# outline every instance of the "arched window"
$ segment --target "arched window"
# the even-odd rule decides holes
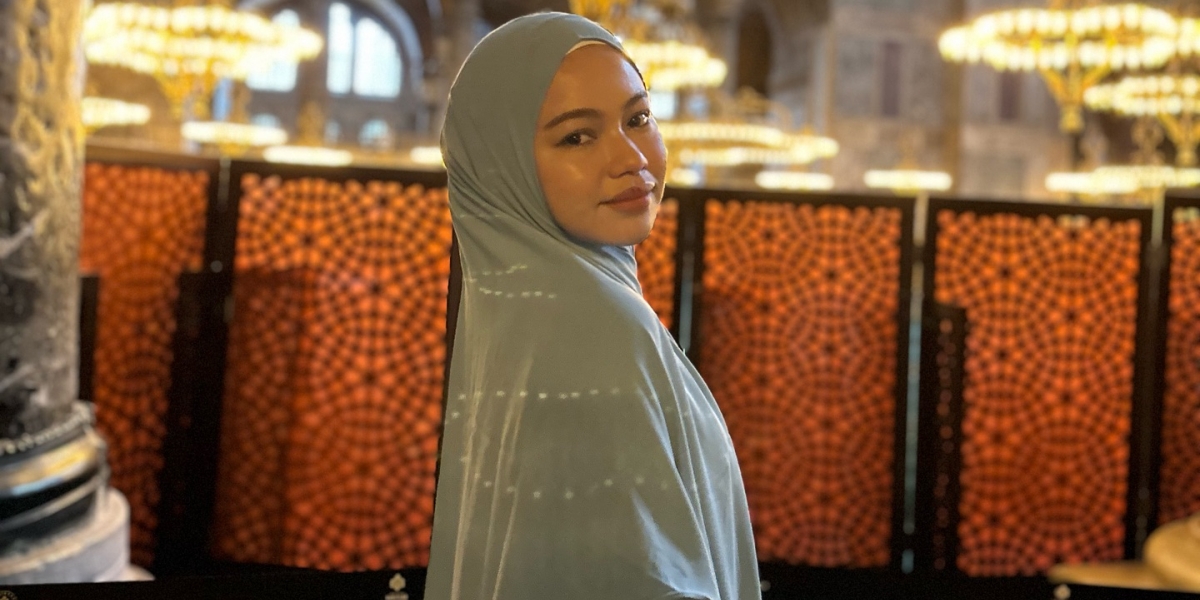
[[[210,112],[213,119],[218,120],[225,120],[231,111],[232,107],[231,97],[232,95],[232,82],[227,79],[221,79],[217,83],[214,89],[212,103]]]
[[[324,140],[326,144],[335,145],[341,141],[341,125],[336,121],[330,120],[325,123]]]
[[[651,109],[656,118],[666,120],[672,119],[676,116],[678,104],[678,97],[676,92],[651,91],[649,93]]]
[[[272,62],[269,68],[252,74],[246,80],[247,85],[253,90],[266,91],[287,92],[293,90],[296,83],[297,65],[294,61],[278,60]],[[300,27],[300,20],[298,14],[290,9],[285,9],[276,15],[272,20],[277,24]]]
[[[329,14],[327,87],[330,92],[336,94],[353,94],[361,96],[380,98],[394,98],[399,96],[402,78],[402,65],[396,42],[388,32],[373,18],[358,14],[341,1],[330,5]]]
[[[392,144],[392,138],[391,129],[387,123],[381,119],[373,119],[364,124],[359,135],[359,143],[361,146],[379,149],[389,149]]]

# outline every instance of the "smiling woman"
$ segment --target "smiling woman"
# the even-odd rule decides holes
[[[454,229],[458,236],[463,282],[450,376],[426,595],[430,600],[570,598],[576,600],[647,599],[754,600],[760,597],[756,557],[743,483],[726,424],[708,388],[642,296],[632,246],[649,235],[662,198],[666,156],[641,77],[610,33],[581,17],[556,12],[518,18],[486,36],[470,55],[452,87],[442,142]]]
[[[575,237],[591,242],[624,245],[638,244],[648,236],[661,202],[666,165],[666,150],[649,107],[649,99],[640,75],[629,61],[613,47],[601,42],[584,42],[564,58],[548,90],[541,109],[534,150],[538,173],[549,209],[560,225]]]

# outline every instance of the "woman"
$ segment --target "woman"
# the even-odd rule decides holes
[[[544,13],[518,18],[488,35],[469,56],[452,87],[442,144],[448,171],[450,201],[463,267],[463,290],[453,355],[426,597],[430,599],[660,599],[749,600],[760,596],[753,540],[741,476],[727,430],[711,393],[640,294],[632,245],[648,237],[662,197],[666,155],[640,75],[620,51],[619,41],[598,25],[575,15]]]

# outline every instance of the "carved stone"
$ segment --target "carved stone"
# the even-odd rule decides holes
[[[79,53],[80,3],[15,0],[0,4],[0,55],[5,68],[0,69],[0,439],[14,440],[36,435],[67,417],[77,397],[78,259],[82,141],[80,106],[83,69]]]
[[[80,107],[85,69],[80,44],[82,3],[53,0],[8,0],[0,3],[0,126],[0,584],[90,581],[122,577],[128,567],[128,510],[119,493],[108,489],[105,444],[91,429],[92,411],[78,400],[79,252],[83,142]]]

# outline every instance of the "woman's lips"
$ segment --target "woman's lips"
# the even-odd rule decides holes
[[[625,190],[613,197],[601,203],[618,211],[635,213],[644,211],[650,206],[651,200],[652,186],[634,186]]]

